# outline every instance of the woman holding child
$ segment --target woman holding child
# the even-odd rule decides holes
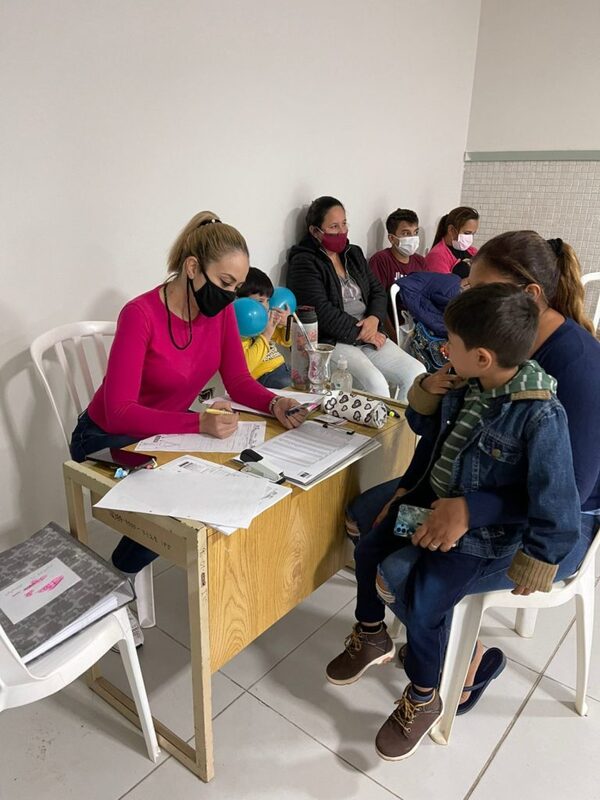
[[[600,393],[600,346],[583,311],[583,292],[578,261],[571,247],[559,239],[547,241],[531,230],[502,234],[484,245],[473,262],[469,283],[479,291],[488,284],[509,284],[533,300],[539,313],[539,323],[528,352],[558,384],[557,396],[565,410],[569,437],[559,446],[545,443],[531,472],[533,483],[518,480],[505,484],[466,481],[430,504],[424,496],[415,503],[433,509],[406,546],[387,537],[387,551],[380,550],[377,589],[398,617],[408,624],[408,644],[400,654],[415,682],[383,728],[379,742],[383,757],[400,758],[411,754],[418,744],[406,732],[408,717],[426,719],[433,725],[440,709],[431,670],[426,684],[415,679],[415,660],[423,659],[410,628],[415,625],[415,609],[420,601],[420,626],[428,619],[440,636],[434,671],[439,675],[453,606],[463,595],[510,587],[517,595],[550,588],[550,579],[559,580],[575,573],[600,525],[600,410],[597,400]],[[430,376],[420,376],[409,394],[410,413],[423,435],[406,475],[375,488],[356,499],[348,511],[349,531],[360,538],[356,553],[358,577],[367,569],[366,589],[372,617],[359,622],[337,662],[337,673],[351,663],[361,670],[347,668],[342,683],[354,681],[371,665],[391,658],[394,649],[382,623],[384,606],[379,600],[379,614],[372,615],[377,602],[373,584],[377,572],[376,549],[368,545],[393,527],[398,510],[421,478],[420,489],[435,488],[434,476],[429,474],[434,451],[441,462],[445,447],[448,464],[435,462],[440,477],[465,467],[468,447],[449,431],[440,452],[425,431],[437,419],[440,402],[446,407],[460,391],[459,378],[444,369]],[[456,560],[477,531],[488,531],[493,545],[497,532],[517,526],[524,530],[521,546],[509,559],[513,562],[509,579],[507,557],[499,554],[489,568],[456,584],[453,602],[432,621],[431,606],[424,609],[419,589],[436,577],[431,566]],[[496,647],[484,652],[479,644],[472,661],[459,714],[467,712],[477,701],[487,685],[503,668],[504,656]],[[519,469],[518,437],[500,438],[488,454],[498,470]],[[531,503],[542,492],[545,472],[550,486],[565,479],[570,491],[556,489],[563,500],[552,521],[547,517],[555,503],[548,497],[543,514],[532,514]],[[560,545],[554,551],[532,561],[532,534],[534,547]],[[576,502],[579,510],[576,522],[561,516]],[[468,342],[470,325],[463,330],[466,354],[474,352]],[[508,340],[518,334],[516,324],[505,333]],[[546,522],[544,531],[535,531],[541,520]],[[417,693],[426,688],[425,699]]]

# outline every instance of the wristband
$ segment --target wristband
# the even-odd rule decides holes
[[[281,399],[281,397],[276,395],[272,399],[269,404],[269,413],[274,416],[274,407],[277,402]]]

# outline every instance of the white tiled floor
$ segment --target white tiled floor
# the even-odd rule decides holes
[[[440,748],[427,738],[415,756],[404,763],[383,762],[374,754],[373,737],[406,683],[402,669],[392,664],[372,670],[357,685],[334,688],[323,677],[324,664],[340,649],[352,623],[355,585],[351,573],[341,572],[213,677],[213,706],[217,778],[206,786],[165,754],[156,767],[147,760],[141,735],[79,681],[46,701],[0,714],[0,800],[32,800],[43,794],[45,800],[157,800],[202,797],[223,800],[309,800],[353,798],[376,800],[398,797],[404,800],[503,800],[517,794],[531,800],[551,800],[568,796],[583,800],[600,797],[600,764],[597,755],[600,738],[600,636],[596,637],[589,691],[590,717],[578,718],[573,707],[575,674],[573,604],[540,613],[534,639],[521,639],[510,629],[511,617],[502,610],[487,615],[482,632],[485,643],[503,647],[509,659],[507,669],[469,716],[457,720],[450,746]],[[184,574],[159,563],[156,581],[158,628],[148,631],[140,656],[153,712],[189,741],[193,735]],[[116,683],[125,686],[118,656],[107,654],[102,668]]]

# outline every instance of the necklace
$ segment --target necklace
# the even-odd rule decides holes
[[[167,289],[168,283],[164,283],[162,288],[164,292],[165,306],[167,314],[167,321],[169,336],[174,347],[180,350],[185,350],[191,344],[193,335],[191,315],[189,292],[189,285],[186,285],[186,295],[188,319],[188,326],[189,336],[187,342],[180,346],[175,340],[173,334],[172,327],[171,312],[168,304]]]

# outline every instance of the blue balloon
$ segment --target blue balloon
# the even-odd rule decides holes
[[[234,301],[234,310],[236,314],[240,335],[243,337],[256,337],[264,331],[268,323],[268,312],[260,302],[248,297],[239,298]]]
[[[287,310],[292,314],[296,311],[297,303],[295,296],[292,291],[285,287],[280,287],[275,288],[272,296],[269,301],[269,308]]]

